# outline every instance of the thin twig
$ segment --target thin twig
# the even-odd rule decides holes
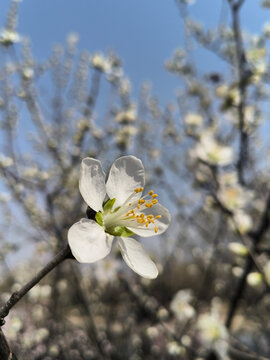
[[[240,300],[242,298],[244,291],[246,287],[246,281],[248,275],[252,269],[254,262],[252,254],[256,252],[256,248],[259,244],[265,233],[268,229],[270,225],[270,195],[269,193],[266,203],[264,211],[261,217],[261,221],[257,229],[257,230],[248,233],[249,237],[253,240],[253,251],[247,256],[244,271],[240,278],[236,289],[231,300],[229,311],[227,316],[226,325],[228,328],[230,327],[236,310]]]
[[[0,359],[3,360],[18,360],[15,354],[12,352],[3,332],[2,331],[0,327]]]
[[[11,308],[30,290],[44,277],[53,269],[58,265],[64,260],[67,258],[72,256],[71,251],[69,245],[67,245],[64,249],[59,252],[45,267],[38,273],[26,284],[18,291],[14,292],[4,306],[1,307],[0,312],[0,326],[3,326],[5,322],[4,318],[7,316]]]
[[[240,27],[239,11],[244,2],[241,0],[237,2],[233,2],[232,0],[228,0],[231,9],[232,17],[232,24],[234,36],[235,43],[236,63],[238,75],[238,87],[240,95],[240,100],[237,108],[238,112],[239,126],[240,137],[239,146],[239,155],[237,164],[238,176],[240,184],[245,185],[244,172],[244,168],[247,162],[248,158],[248,136],[247,132],[245,128],[245,107],[247,86],[248,84],[248,79],[251,75],[248,69],[242,38]]]

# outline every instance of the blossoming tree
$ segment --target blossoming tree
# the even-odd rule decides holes
[[[0,202],[2,211],[0,246],[1,270],[0,297],[0,359],[221,359],[269,359],[270,353],[268,320],[270,277],[269,241],[270,209],[268,114],[269,85],[268,42],[270,37],[269,24],[264,25],[261,34],[255,36],[242,31],[240,17],[246,2],[242,0],[225,0],[222,4],[231,17],[210,30],[192,18],[194,1],[176,0],[186,38],[184,43],[165,64],[168,71],[179,78],[180,83],[176,98],[163,108],[147,83],[143,84],[136,100],[119,56],[112,52],[104,53],[77,52],[78,37],[74,34],[68,36],[65,46],[56,46],[46,62],[38,62],[32,53],[29,40],[17,32],[18,1],[12,0],[0,37],[1,64],[0,73],[0,97],[1,145],[0,162],[1,184]],[[221,71],[201,66],[200,58],[210,52],[223,63]],[[53,95],[48,101],[43,91],[45,86]],[[261,1],[263,8],[270,8],[269,1]],[[104,104],[100,111],[99,100]]]

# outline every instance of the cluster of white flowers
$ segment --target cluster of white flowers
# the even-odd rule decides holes
[[[179,290],[174,296],[171,302],[170,307],[173,312],[178,320],[182,322],[183,322],[190,319],[194,317],[195,313],[194,307],[189,303],[193,300],[193,296],[191,290],[187,289],[183,289],[185,290]]]
[[[42,171],[38,169],[39,168],[32,166],[34,167],[29,167],[25,168],[22,172],[23,177],[28,179],[33,178],[43,181],[48,180],[50,176],[48,172],[46,171]]]
[[[129,125],[125,125],[118,130],[115,135],[115,141],[117,146],[121,149],[126,149],[130,147],[132,143],[133,137],[133,136],[137,134],[138,130],[135,126]]]
[[[20,41],[20,37],[18,33],[12,30],[7,29],[3,29],[0,34],[0,44],[4,45],[2,46],[7,46],[11,45]]]
[[[115,121],[118,123],[123,124],[133,123],[136,119],[137,115],[136,107],[133,105],[134,106],[130,106],[127,110],[121,111],[118,112],[115,117]]]
[[[237,175],[234,173],[226,173],[219,176],[219,181],[220,187],[217,195],[219,199],[226,208],[234,212],[243,210],[248,204],[254,195],[251,191],[245,189],[238,183],[237,179]]]
[[[207,130],[201,134],[199,141],[196,145],[191,152],[191,156],[196,157],[202,161],[207,163],[211,165],[215,165],[224,166],[231,164],[233,161],[233,149],[228,146],[222,145],[214,139],[214,134],[212,130]]]
[[[270,285],[270,260],[268,260],[263,267],[263,269],[262,273],[255,271],[248,274],[247,281],[250,286],[255,287],[261,285],[263,282],[265,280],[269,287]]]
[[[189,113],[185,116],[184,121],[184,123],[188,126],[201,126],[203,122],[203,116],[201,114],[195,113]]]
[[[167,345],[167,350],[170,356],[171,355],[173,357],[179,358],[179,356],[184,356],[186,353],[186,351],[184,347],[180,345],[175,341],[170,341]]]
[[[110,61],[101,53],[94,53],[90,58],[90,64],[92,67],[105,73],[109,71],[111,67]]]
[[[246,246],[240,243],[236,242],[231,242],[228,246],[229,250],[234,254],[240,256],[244,256],[244,257],[248,255],[248,250]]]
[[[7,168],[13,165],[13,159],[4,155],[5,154],[0,154],[0,167],[3,168]]]
[[[220,312],[221,304],[219,299],[213,299],[212,304],[211,310],[209,313],[205,313],[199,316],[197,324],[200,340],[205,347],[216,351],[219,355],[221,359],[227,359],[228,345],[228,340],[229,336],[228,331],[226,327],[223,323],[220,316]]]
[[[229,224],[233,230],[237,230],[238,231],[243,235],[247,233],[251,229],[253,225],[253,221],[250,215],[249,215],[242,210],[238,210],[233,214],[233,218],[231,219],[229,219]]]

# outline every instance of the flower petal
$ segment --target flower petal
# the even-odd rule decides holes
[[[148,228],[144,225],[138,224],[134,222],[137,226],[132,226],[126,225],[127,228],[132,231],[136,234],[143,237],[148,237],[152,236],[159,235],[166,231],[169,225],[171,220],[171,216],[169,212],[165,207],[158,203],[153,206],[153,207],[142,210],[142,211],[146,216],[151,214],[155,217],[161,214],[161,218],[157,219],[154,219],[154,223],[149,224]],[[157,227],[157,232],[155,232],[155,227]]]
[[[112,243],[113,237],[105,233],[103,228],[94,221],[83,218],[78,222],[71,226],[68,232],[68,241],[73,255],[78,262],[85,263],[90,263],[95,262],[107,256],[111,250]]]
[[[132,238],[128,237],[123,238],[118,237],[118,242],[122,256],[127,265],[134,271],[143,277],[151,279],[157,278],[158,274],[158,269],[154,263],[146,253],[141,244],[137,241]]]
[[[102,205],[106,194],[105,179],[105,175],[102,168],[100,161],[93,158],[86,157],[82,160],[80,173],[79,188],[82,196],[85,201],[89,207],[96,211],[102,210]]]
[[[143,187],[145,182],[144,168],[141,160],[133,156],[124,156],[117,159],[113,164],[110,170],[109,176],[106,185],[107,193],[110,198],[117,198],[114,207],[120,206],[133,194],[132,200],[140,199],[142,193],[136,193],[133,191],[137,188]]]

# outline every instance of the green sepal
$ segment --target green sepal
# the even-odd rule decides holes
[[[106,213],[110,211],[111,211],[112,208],[116,200],[116,198],[114,198],[109,200],[104,204],[103,208],[103,212]]]
[[[97,212],[95,215],[96,222],[101,226],[103,226],[103,217],[101,212]]]
[[[119,206],[113,210],[114,213],[118,211],[120,208],[120,206]]]
[[[107,232],[111,234],[112,235],[116,236],[127,237],[135,234],[133,233],[135,232],[133,232],[127,228],[123,226],[116,226],[116,227]]]

